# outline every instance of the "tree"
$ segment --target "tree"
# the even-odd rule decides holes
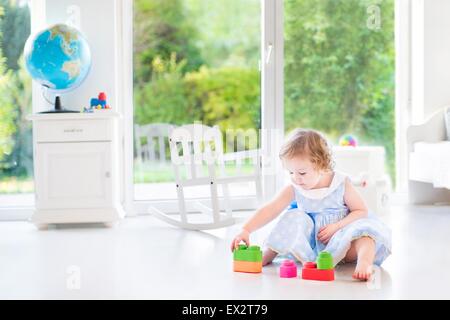
[[[189,104],[187,98],[188,94],[182,70],[185,66],[186,60],[179,61],[174,53],[169,60],[165,60],[158,56],[153,60],[151,64],[153,71],[152,81],[146,83],[140,87],[135,89],[134,100],[135,118],[135,122],[139,124],[145,124],[155,122],[162,122],[180,125],[202,119],[202,113],[201,109],[195,108]]]
[[[188,95],[189,104],[202,111],[202,119],[203,123],[210,126],[218,125],[224,133],[228,129],[256,129],[260,128],[260,76],[258,71],[253,69],[233,67],[212,68],[202,67],[199,71],[190,73],[185,76]]]
[[[233,67],[213,68],[202,67],[197,71],[193,71],[183,75],[182,71],[185,61],[177,62],[174,54],[169,61],[165,61],[158,57],[152,63],[154,71],[153,80],[135,92],[135,114],[137,123],[142,124],[156,122],[163,122],[181,125],[198,121],[208,125],[219,125],[223,131],[230,129],[241,129],[260,128],[260,76],[257,70]]]
[[[380,143],[387,148],[390,163],[393,164],[394,148],[394,6],[393,0],[285,0],[285,112],[287,129],[301,126],[313,128],[323,131],[334,139],[344,133],[355,133],[363,137],[362,142],[369,143]],[[378,29],[368,27],[369,14],[368,8],[372,5],[378,6],[381,13],[381,23]]]
[[[0,169],[3,169],[6,165],[4,161],[7,156],[11,154],[14,144],[13,135],[16,130],[15,125],[16,114],[14,106],[11,100],[10,92],[11,72],[6,71],[5,59],[1,50],[0,51],[0,119],[1,123],[0,128]],[[4,15],[3,7],[0,6],[0,18],[3,19],[3,13]],[[1,38],[1,32],[0,34],[0,40]]]
[[[212,2],[195,0],[145,1],[135,0],[135,88],[134,86],[136,123],[163,122],[182,124],[201,121],[207,124],[218,124],[224,129],[227,125],[259,128],[260,123],[259,74],[256,67],[259,56],[259,17],[260,7],[257,0],[250,7],[238,0]],[[248,68],[249,62],[253,65],[253,69]],[[250,13],[244,10],[252,9]]]
[[[261,24],[260,20],[261,12],[261,7],[260,0],[237,0],[215,1],[184,0],[189,17],[195,24],[197,31],[196,42],[206,66],[210,68],[232,67],[247,68],[251,66],[255,71],[258,67],[258,61],[261,55],[260,50]]]
[[[3,60],[0,84],[0,116],[2,136],[2,141],[0,153],[0,161],[2,161],[2,174],[12,176],[29,176],[32,170],[32,142],[31,123],[24,118],[31,112],[31,80],[25,70],[23,59],[21,60],[24,44],[30,33],[30,16],[28,7],[20,1],[10,0],[0,0],[0,6],[5,6],[4,14],[0,22],[0,32],[2,36],[1,47],[5,52],[6,57]]]
[[[12,70],[18,70],[19,66],[18,61],[23,51],[24,45],[30,33],[30,14],[28,6],[17,0],[0,0],[0,4],[4,9],[4,16],[0,24],[0,29],[3,36],[2,46],[1,47],[6,58],[6,68]]]
[[[15,131],[12,136],[13,144],[13,148],[9,156],[5,159],[8,166],[7,173],[10,175],[28,177],[32,176],[33,168],[32,130],[31,122],[26,119],[27,115],[31,114],[32,110],[32,91],[31,87],[32,83],[27,71],[25,69],[23,55],[18,63],[19,69],[14,72],[10,71],[10,76],[8,88],[8,99],[13,106],[15,115],[14,122]]]
[[[203,62],[199,51],[195,44],[197,33],[192,21],[188,18],[182,0],[134,0],[135,9],[134,24],[134,30],[135,84],[141,86],[151,80],[153,72],[152,63],[156,57],[166,60],[170,60],[171,55],[175,52],[177,58],[177,62],[184,60],[186,61],[182,71],[185,72],[198,69]]]

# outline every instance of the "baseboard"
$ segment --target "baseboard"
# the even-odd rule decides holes
[[[423,211],[429,213],[446,214],[450,214],[450,204],[448,205],[440,205],[414,204],[410,204],[405,206],[406,209]]]
[[[34,212],[34,207],[27,207],[19,208],[21,207],[17,208],[0,208],[0,221],[29,221],[31,218]]]

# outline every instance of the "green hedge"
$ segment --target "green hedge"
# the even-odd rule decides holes
[[[199,121],[206,125],[219,125],[222,130],[233,129],[247,129],[260,127],[260,79],[259,72],[255,70],[231,67],[224,67],[217,69],[211,69],[204,66],[197,71],[182,74],[184,60],[178,63],[174,57],[169,61],[164,61],[158,57],[153,61],[154,69],[157,65],[159,70],[154,76],[154,80],[140,87],[135,88],[135,111],[136,123],[143,124],[157,122],[165,122],[179,125]]]

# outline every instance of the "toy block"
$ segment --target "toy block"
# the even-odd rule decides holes
[[[302,271],[302,279],[307,280],[329,281],[334,281],[334,269],[329,269],[325,270],[317,269],[317,264],[314,262],[308,262],[304,264]]]
[[[281,266],[280,267],[280,277],[283,278],[293,278],[297,277],[297,267],[294,261],[290,260],[284,260]]]
[[[262,272],[262,252],[259,246],[251,246],[247,247],[246,245],[239,245],[239,247],[234,250],[233,255],[234,260],[233,269],[236,272],[241,272],[258,273]]]
[[[106,100],[98,100],[98,104],[101,105],[101,106],[103,110],[106,106]]]
[[[235,260],[233,266],[233,271],[237,272],[256,273],[261,273],[262,271],[262,262],[240,261]]]
[[[99,100],[95,98],[92,98],[90,101],[90,106],[93,107],[97,107],[95,106],[99,105]]]
[[[329,252],[325,251],[321,251],[323,252],[320,252],[316,260],[317,265],[317,269],[322,270],[326,270],[333,269],[333,260],[332,256]]]
[[[259,246],[251,246],[247,247],[246,245],[239,245],[239,247],[238,248],[234,250],[233,254],[235,262],[236,261],[243,261],[258,262],[262,262],[262,251],[261,251]]]
[[[100,92],[98,96],[98,100],[101,100],[106,101],[107,97],[106,99],[106,94],[104,92]]]

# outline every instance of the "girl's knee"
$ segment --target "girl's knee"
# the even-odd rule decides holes
[[[306,214],[304,213],[300,215],[298,220],[299,224],[302,228],[304,230],[309,233],[313,231],[314,227],[314,223],[312,219]]]
[[[352,241],[350,246],[346,253],[344,260],[346,262],[355,262],[357,259],[359,250],[362,248],[368,248],[372,247],[375,248],[375,243],[374,239],[369,236],[364,236],[362,237]]]
[[[312,218],[307,214],[303,212],[301,214],[300,212],[299,219],[300,223],[304,224],[305,225],[312,225],[314,224]]]
[[[365,252],[375,252],[376,246],[375,241],[373,238],[366,236],[358,239],[353,242],[352,245],[354,245],[355,249],[355,251],[359,254]]]
[[[303,226],[311,226],[315,225],[311,217],[303,211],[299,209],[294,209],[286,212],[285,215],[287,219],[284,219],[286,222],[291,223],[295,220],[295,223]]]

